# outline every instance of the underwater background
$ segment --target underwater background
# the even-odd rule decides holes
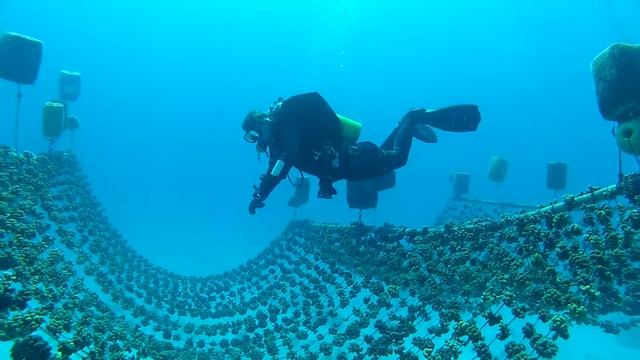
[[[254,186],[268,165],[264,157],[258,162],[254,148],[242,141],[241,121],[249,110],[267,108],[275,99],[318,90],[337,112],[363,123],[361,139],[381,143],[407,110],[416,107],[435,108],[464,103],[478,104],[483,119],[477,132],[461,134],[438,133],[438,144],[414,143],[408,164],[397,172],[397,186],[380,194],[377,210],[364,213],[365,224],[417,227],[431,226],[451,195],[450,173],[470,172],[472,197],[534,205],[546,203],[563,195],[544,188],[548,161],[566,162],[569,170],[566,193],[578,193],[591,185],[604,186],[617,182],[618,150],[610,131],[613,123],[603,120],[598,112],[590,65],[593,58],[613,42],[639,43],[640,2],[634,0],[550,1],[269,1],[79,1],[0,0],[0,29],[29,35],[44,41],[44,55],[37,84],[23,87],[19,150],[46,152],[49,144],[40,136],[42,104],[56,97],[59,70],[70,70],[82,73],[82,95],[69,109],[82,123],[72,142],[68,134],[57,141],[56,150],[72,148],[94,193],[114,227],[132,247],[151,263],[183,275],[209,275],[231,270],[260,254],[288,225],[295,213],[285,204],[295,189],[283,181],[254,217],[246,212]],[[337,184],[338,196],[329,201],[315,198],[316,184],[312,178],[311,201],[294,215],[315,221],[347,224],[357,219],[358,212],[347,208],[344,183]],[[0,144],[12,145],[16,86],[3,80],[0,84]],[[507,180],[498,187],[487,179],[489,160],[495,154],[509,160]],[[638,171],[636,160],[624,155],[624,172]],[[638,354],[638,338],[631,337],[635,351],[619,354]],[[595,353],[593,359],[608,358]]]

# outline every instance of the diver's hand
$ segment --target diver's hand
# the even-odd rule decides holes
[[[254,198],[252,200],[249,205],[248,210],[251,215],[253,215],[256,213],[256,209],[263,208],[265,205],[263,198],[254,194]]]

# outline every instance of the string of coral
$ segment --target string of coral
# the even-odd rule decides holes
[[[569,338],[572,323],[592,324],[613,333],[638,324],[640,313],[640,248],[637,241],[640,217],[636,204],[638,176],[627,176],[621,185],[599,192],[596,188],[566,199],[569,203],[519,215],[505,215],[496,220],[477,220],[461,224],[447,223],[436,229],[410,229],[388,225],[380,227],[293,222],[260,255],[232,271],[205,277],[182,276],[157,267],[132,250],[110,223],[94,196],[77,160],[69,153],[30,154],[0,147],[0,169],[0,340],[17,342],[21,353],[47,350],[47,340],[60,358],[116,359],[133,358],[173,359],[280,358],[386,358],[415,359],[454,358],[553,358],[558,351],[557,340]],[[605,316],[623,312],[627,321],[614,323]]]

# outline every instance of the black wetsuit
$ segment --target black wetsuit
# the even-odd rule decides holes
[[[378,177],[405,165],[410,151],[415,120],[406,115],[380,148],[371,142],[362,142],[355,144],[346,143],[342,135],[342,123],[326,101],[316,92],[294,96],[282,102],[279,108],[270,114],[272,121],[272,140],[268,148],[270,156],[268,170],[263,176],[254,196],[265,199],[280,181],[284,179],[292,167],[319,178],[320,184],[319,197],[329,197],[335,193],[331,183],[340,180],[359,180]],[[279,160],[282,167],[279,172],[276,167]]]

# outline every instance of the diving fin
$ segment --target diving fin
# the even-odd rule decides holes
[[[481,117],[480,113],[476,105],[457,105],[434,110],[426,111],[422,113],[423,118],[418,121],[419,123],[428,125],[444,131],[455,132],[468,132],[477,130]]]
[[[431,126],[424,124],[417,124],[414,128],[413,137],[423,142],[428,143],[437,143],[438,141],[437,135]]]

